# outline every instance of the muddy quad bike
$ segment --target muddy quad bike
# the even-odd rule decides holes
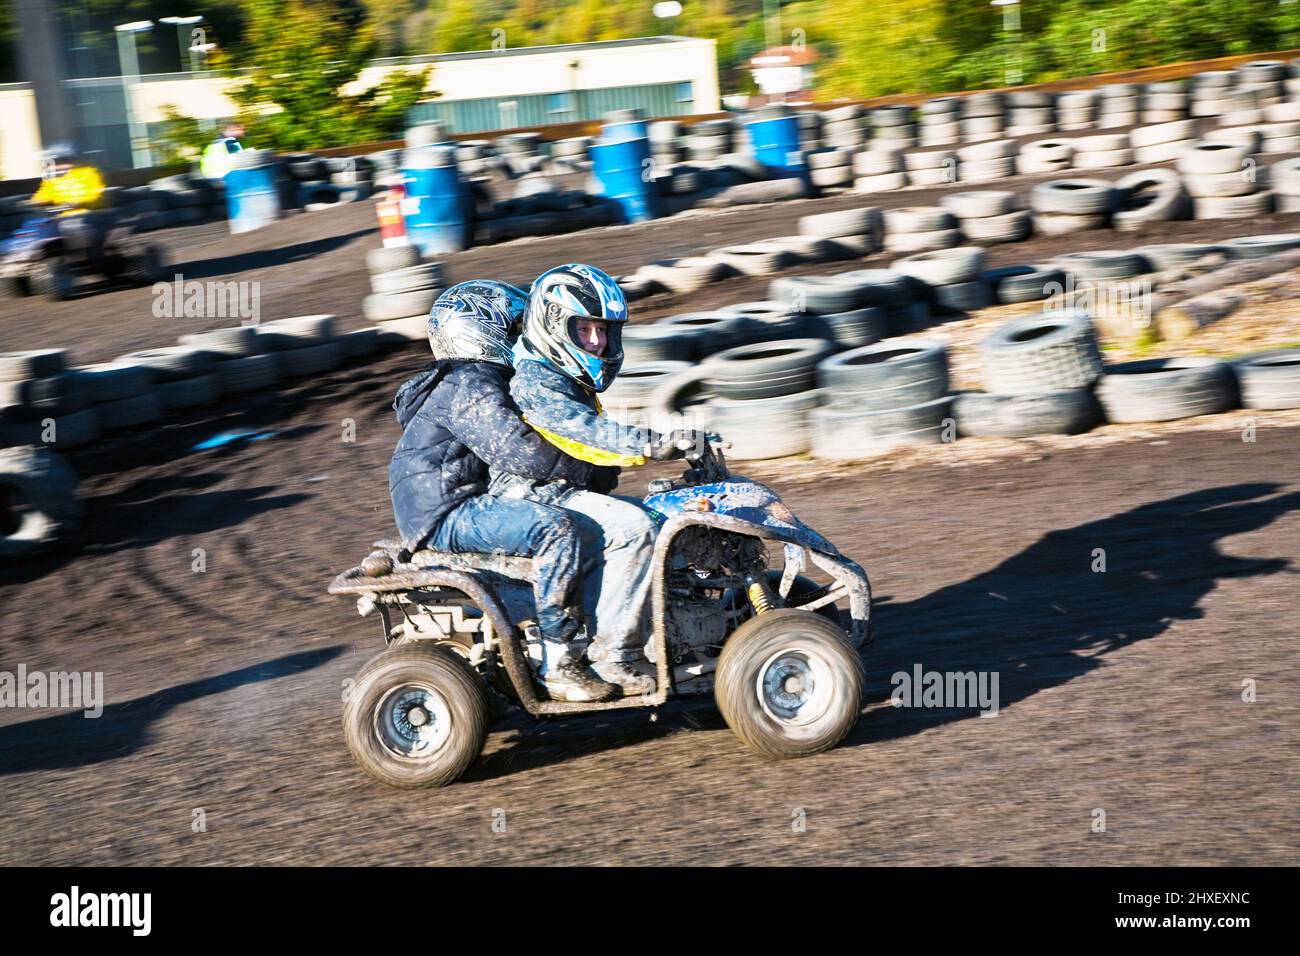
[[[540,697],[528,653],[532,618],[531,559],[488,554],[406,553],[395,542],[381,541],[361,564],[336,577],[328,592],[356,597],[361,616],[380,613],[387,647],[361,669],[344,699],[344,734],[353,757],[371,777],[395,787],[441,786],[456,780],[480,755],[490,724],[515,702],[535,717],[662,705],[668,697],[712,693],[727,724],[748,748],[766,757],[783,758],[819,753],[838,744],[859,719],[864,680],[859,649],[872,640],[871,595],[867,574],[819,534],[801,523],[768,486],[729,474],[721,451],[710,445],[691,456],[682,481],[653,481],[644,504],[659,526],[652,571],[652,630],[645,651],[658,670],[656,693],[592,703],[559,702]],[[783,545],[784,571],[768,570],[768,543]],[[809,559],[832,580],[822,586],[801,574]]]
[[[111,212],[73,213],[72,218],[58,215],[69,207],[49,207],[29,216],[10,238],[0,244],[0,284],[8,294],[18,296],[41,295],[53,300],[63,300],[72,297],[79,277],[96,276],[112,281],[122,280],[139,285],[150,285],[166,278],[166,261],[159,245],[133,241],[133,220],[115,220]],[[76,222],[76,216],[100,216],[94,230],[88,221]],[[103,229],[103,237],[96,235],[98,229]]]

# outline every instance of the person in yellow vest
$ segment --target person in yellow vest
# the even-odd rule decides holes
[[[233,121],[226,124],[219,136],[204,149],[200,162],[200,174],[209,180],[222,181],[227,173],[234,168],[234,156],[243,150],[239,139],[245,134],[242,124]]]
[[[72,143],[61,142],[49,145],[42,153],[46,171],[41,184],[30,200],[31,204],[58,208],[58,229],[66,253],[80,254],[95,268],[102,269],[109,225],[105,180],[98,169],[83,160]]]
[[[37,204],[69,207],[60,211],[61,215],[75,214],[89,210],[99,210],[105,207],[104,195],[105,185],[103,177],[95,167],[81,161],[74,146],[67,143],[56,143],[46,148],[43,154],[45,173],[41,185],[29,201]]]

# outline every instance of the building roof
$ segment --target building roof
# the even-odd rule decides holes
[[[377,59],[370,61],[367,65],[412,64],[510,56],[520,56],[603,50],[621,47],[659,45],[688,42],[701,42],[701,38],[670,35],[565,44],[507,47],[500,50],[493,49]]]
[[[797,47],[789,45],[767,48],[750,59],[749,64],[752,69],[802,66],[814,63],[819,58],[812,48],[805,46]]]

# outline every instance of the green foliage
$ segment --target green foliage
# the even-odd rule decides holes
[[[198,120],[185,116],[172,104],[163,105],[164,120],[151,143],[153,149],[161,154],[160,165],[197,162],[204,147],[213,137],[213,132],[202,128]]]
[[[240,117],[247,127],[246,144],[260,148],[299,150],[394,138],[404,127],[406,110],[423,96],[429,70],[389,73],[379,84],[367,87],[357,79],[377,45],[375,33],[357,8],[350,12],[322,0],[246,0],[247,27],[243,42],[232,55],[218,55],[216,65],[239,82],[230,95],[240,106]]]

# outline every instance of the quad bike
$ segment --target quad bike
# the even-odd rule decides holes
[[[727,724],[749,749],[770,758],[816,754],[838,744],[859,719],[864,680],[859,649],[872,640],[871,591],[865,571],[793,515],[775,492],[760,483],[729,475],[722,451],[708,444],[690,456],[682,481],[655,480],[643,503],[659,526],[652,571],[652,627],[645,653],[657,670],[657,689],[653,694],[592,703],[556,702],[539,693],[529,658],[532,608],[531,559],[499,555],[401,551],[398,544],[382,540],[361,564],[335,577],[328,592],[356,597],[360,615],[380,614],[387,648],[363,666],[344,699],[344,734],[353,757],[371,777],[395,787],[441,786],[456,780],[479,757],[491,723],[515,703],[535,717],[662,705],[670,697],[712,693]],[[768,543],[783,545],[785,569],[768,571]],[[809,558],[832,581],[822,586],[801,574]]]
[[[0,283],[8,293],[16,296],[41,295],[53,300],[65,300],[73,295],[79,276],[98,276],[111,281],[122,280],[141,285],[150,285],[165,278],[166,264],[161,248],[154,244],[132,242],[133,222],[111,219],[112,213],[73,213],[103,217],[103,241],[70,242],[68,237],[76,223],[58,215],[69,207],[49,207],[29,216],[11,236],[0,244]]]

